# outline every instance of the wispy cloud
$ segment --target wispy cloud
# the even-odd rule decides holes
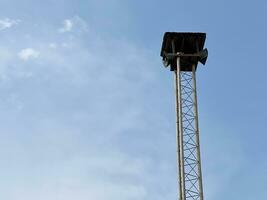
[[[63,23],[63,25],[59,30],[59,32],[65,33],[63,32],[68,32],[72,31],[73,25],[73,24],[72,20],[68,19],[65,19]]]
[[[67,19],[64,20],[61,27],[57,30],[61,33],[65,33],[75,31],[82,31],[80,30],[84,31],[87,30],[87,24],[85,20],[78,16],[74,16],[74,17]]]
[[[163,196],[170,197],[170,192],[151,192],[152,185],[158,188],[154,174],[163,174],[168,177],[171,171],[167,160],[158,163],[141,150],[136,151],[136,143],[141,148],[149,148],[145,141],[150,141],[150,123],[145,120],[159,116],[149,113],[145,104],[149,107],[151,100],[143,101],[141,97],[145,95],[151,95],[156,84],[150,84],[156,79],[153,70],[154,63],[149,52],[126,40],[109,38],[103,38],[96,30],[91,36],[74,34],[71,38],[64,36],[61,42],[52,37],[53,44],[49,44],[47,38],[38,36],[32,39],[38,42],[36,49],[31,47],[20,50],[19,58],[23,60],[38,58],[41,51],[41,56],[36,63],[17,62],[10,59],[6,73],[9,78],[2,86],[9,89],[6,96],[13,94],[16,98],[4,98],[1,105],[5,108],[0,118],[6,126],[1,129],[8,129],[8,136],[2,131],[0,143],[6,143],[5,152],[0,152],[0,157],[5,158],[9,161],[2,169],[2,173],[12,177],[9,178],[18,184],[12,186],[7,182],[4,187],[5,192],[1,194],[3,198],[9,197],[16,200],[23,196],[28,199],[63,199],[70,200],[78,197],[81,200],[87,199],[112,200],[122,198],[126,200],[137,199],[158,199]],[[15,118],[11,111],[15,112],[18,120],[18,127],[11,126],[9,119]],[[18,70],[32,74],[25,82],[25,77],[16,75]],[[63,48],[54,44],[60,44],[64,42],[71,43],[73,48]],[[136,139],[142,134],[142,142]],[[124,138],[131,143],[123,142]],[[145,94],[144,89],[151,92]],[[20,168],[15,169],[19,162]],[[90,41],[90,45],[83,44]],[[135,155],[130,155],[132,150]],[[29,177],[24,181],[24,176]],[[79,24],[78,20],[73,24]],[[155,148],[153,153],[158,152]],[[55,32],[51,29],[51,34]],[[122,52],[127,52],[122,56]],[[133,135],[137,136],[131,139]]]
[[[18,57],[23,60],[26,61],[30,59],[35,59],[39,57],[40,53],[40,52],[32,48],[25,48],[27,49],[23,49],[18,53]]]
[[[48,47],[49,45],[49,48],[54,49],[56,49],[58,45],[55,43],[49,43]]]
[[[19,20],[15,20],[7,18],[3,18],[5,19],[0,19],[0,30],[2,30],[10,28],[13,26],[18,24],[19,22]]]

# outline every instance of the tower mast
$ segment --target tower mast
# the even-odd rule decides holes
[[[164,35],[161,53],[164,66],[166,67],[170,66],[170,70],[174,72],[175,82],[176,110],[176,127],[177,149],[177,158],[179,187],[179,200],[203,200],[202,170],[201,169],[200,144],[199,134],[198,113],[196,79],[197,64],[199,62],[205,65],[208,55],[207,49],[203,49],[206,37],[206,33],[184,33],[168,32]]]

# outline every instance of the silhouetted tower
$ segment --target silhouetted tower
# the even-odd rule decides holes
[[[198,61],[204,65],[205,65],[207,59],[208,53],[207,49],[203,49],[205,41],[206,35],[205,33],[183,33],[167,32],[164,36],[161,52],[161,56],[163,59],[163,63],[165,67],[170,66],[170,70],[175,72],[175,84],[177,123],[177,158],[179,173],[179,200],[203,200],[203,191],[201,166],[200,147],[199,136],[198,113],[196,81],[196,72]]]

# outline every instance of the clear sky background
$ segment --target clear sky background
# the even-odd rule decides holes
[[[207,32],[206,46],[210,53],[206,66],[198,68],[198,91],[204,190],[205,200],[252,200],[265,200],[267,195],[266,187],[267,177],[266,140],[267,100],[266,89],[267,5],[266,1],[260,0],[253,1],[229,0],[220,1],[208,0],[189,1],[169,0],[8,0],[0,0],[0,200],[148,200],[177,199],[177,191],[174,92],[173,74],[162,66],[161,59],[159,55],[164,31],[180,31]]]

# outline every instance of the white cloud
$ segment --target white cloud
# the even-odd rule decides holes
[[[3,19],[0,19],[0,30],[2,30],[10,28],[13,26],[18,24],[19,22],[19,20],[14,20],[7,18]]]
[[[63,23],[63,28],[62,26],[59,30],[59,32],[62,32],[63,33],[72,31],[73,25],[73,24],[72,20],[68,19],[65,19]]]
[[[169,161],[165,161],[160,155],[158,148],[165,139],[157,139],[161,134],[152,137],[156,140],[151,144],[150,139],[156,125],[152,127],[150,121],[156,121],[157,114],[151,113],[146,105],[150,105],[150,98],[142,98],[145,91],[150,91],[149,95],[159,91],[153,70],[157,59],[152,58],[149,52],[127,41],[101,37],[101,35],[92,31],[89,39],[87,34],[77,37],[65,38],[61,41],[56,41],[38,36],[26,41],[30,48],[21,50],[19,54],[20,59],[26,60],[38,57],[40,50],[42,60],[33,64],[24,62],[17,63],[17,59],[9,59],[8,67],[6,73],[10,80],[5,82],[5,87],[12,87],[7,93],[13,92],[16,96],[3,101],[1,105],[6,110],[6,114],[2,113],[0,119],[4,118],[5,127],[1,127],[0,143],[5,151],[0,153],[0,157],[4,157],[7,161],[0,174],[2,178],[0,184],[4,191],[0,196],[4,199],[18,200],[22,195],[25,199],[56,200],[62,199],[69,200],[77,198],[81,200],[89,199],[110,200],[121,198],[125,200],[139,199],[158,200],[163,196],[169,199],[174,199],[176,192],[175,184],[171,187],[169,179],[174,172],[175,167],[163,167],[169,165]],[[16,117],[11,111],[15,111],[20,125],[14,127],[8,120]],[[73,18],[74,26],[73,31],[83,31],[81,24]],[[18,72],[32,73],[32,77],[25,81],[24,77],[18,76]],[[160,163],[154,156],[149,154],[150,150],[160,157]],[[163,119],[159,125],[166,131]],[[68,48],[60,48],[64,46],[72,45],[72,49]],[[88,40],[91,45],[83,45]],[[31,43],[31,40],[37,41],[41,43]],[[38,46],[37,52],[32,46]],[[123,57],[121,52],[128,52]],[[56,44],[58,48],[51,50]],[[20,162],[20,169],[16,168]],[[152,193],[153,188],[158,191]],[[17,182],[13,186],[11,182]],[[91,37],[95,38],[92,42]]]
[[[55,43],[50,43],[49,46],[49,48],[56,49],[57,48],[57,44]]]
[[[87,29],[87,22],[85,20],[78,16],[75,16],[69,19],[65,19],[63,22],[63,25],[57,30],[61,33],[63,33],[75,31],[86,31]]]
[[[147,52],[126,41],[119,41],[120,47],[116,46],[117,40],[103,38],[95,34],[96,39],[87,46],[82,45],[84,41],[82,37],[73,37],[71,41],[63,42],[74,44],[72,49],[62,48],[57,40],[58,48],[51,50],[52,43],[46,43],[38,44],[42,53],[42,62],[28,64],[24,67],[24,63],[14,64],[14,68],[8,68],[8,74],[10,81],[6,84],[14,85],[13,92],[16,98],[1,103],[13,119],[12,109],[21,116],[21,124],[13,128],[6,123],[7,129],[15,135],[13,139],[9,134],[0,134],[0,144],[4,143],[3,138],[10,141],[1,156],[9,160],[0,174],[8,174],[0,182],[0,186],[4,185],[4,180],[10,180],[19,183],[11,187],[10,183],[5,183],[5,192],[1,194],[3,198],[8,197],[14,200],[18,200],[21,196],[29,200],[38,198],[42,200],[47,199],[55,200],[60,199],[70,200],[77,198],[81,200],[89,199],[110,200],[121,198],[125,200],[140,199],[157,200],[163,196],[171,197],[174,190],[168,188],[168,192],[151,192],[152,187],[161,188],[154,174],[164,174],[164,178],[159,179],[166,185],[165,177],[169,177],[170,170],[161,169],[160,165],[169,163],[163,160],[159,164],[139,150],[133,155],[126,149],[135,147],[135,143],[144,148],[143,142],[148,138],[143,137],[142,142],[137,142],[136,138],[144,132],[155,132],[148,130],[148,124],[139,119],[141,115],[146,113],[141,98],[135,99],[135,96],[141,97],[145,88],[150,91],[150,84],[154,62]],[[33,48],[22,49],[19,55],[21,59],[26,60],[39,55]],[[25,82],[13,74],[21,69],[27,72],[32,72],[33,76]],[[126,146],[120,138],[128,140],[131,135],[135,138]],[[7,178],[12,171],[17,172],[11,178]],[[121,51],[128,53],[121,58]],[[20,169],[13,170],[21,162]],[[27,181],[23,181],[23,176],[28,176]],[[21,82],[23,90],[18,87]],[[15,111],[14,105],[18,104]],[[110,124],[103,127],[102,124]],[[25,123],[24,119],[31,124]],[[110,61],[108,66],[106,60]],[[21,138],[25,132],[25,137]],[[147,119],[152,117],[143,117]]]
[[[26,61],[30,59],[34,59],[39,57],[40,54],[41,53],[36,50],[32,48],[25,48],[27,49],[22,49],[18,54],[19,58],[25,61]]]

